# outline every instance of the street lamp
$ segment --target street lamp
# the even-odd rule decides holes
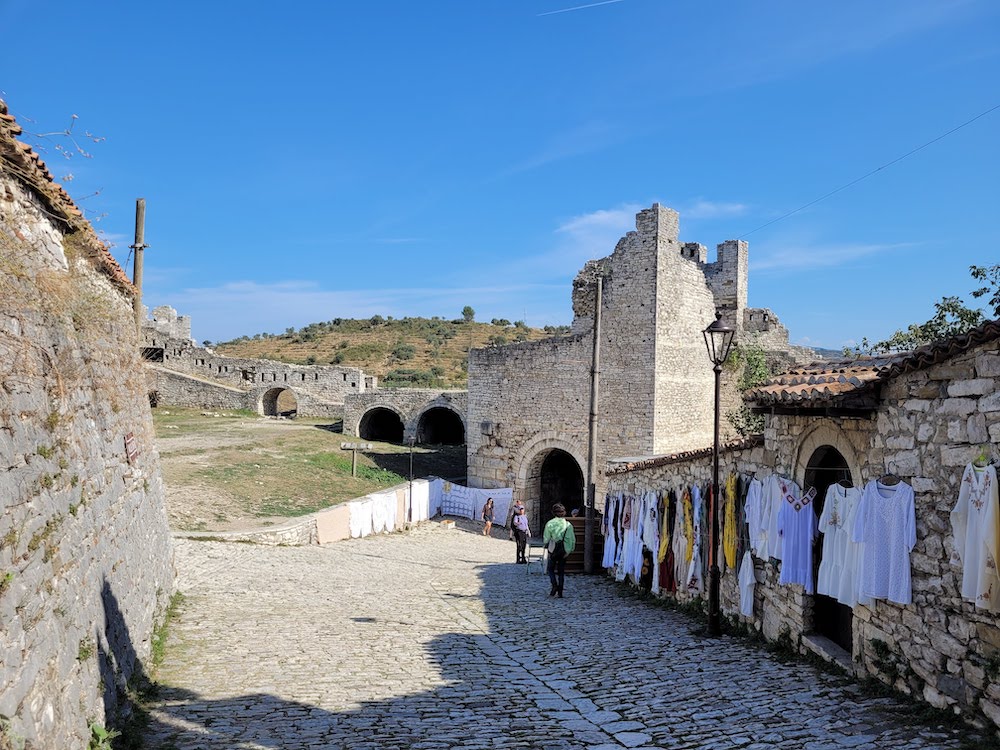
[[[708,635],[713,636],[721,636],[720,581],[720,571],[718,560],[719,522],[718,518],[719,500],[720,406],[721,375],[723,365],[728,358],[736,331],[722,322],[721,313],[716,312],[716,319],[703,332],[709,357],[713,364],[715,377],[714,421],[713,476],[709,550],[710,559],[709,578],[709,594]]]
[[[412,523],[412,503],[413,481],[413,450],[415,442],[415,437],[411,436],[408,440],[409,450],[409,487],[408,498],[407,523]]]

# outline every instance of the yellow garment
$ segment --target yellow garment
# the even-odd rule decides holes
[[[695,538],[692,498],[689,489],[685,489],[682,500],[683,507],[684,529],[687,545],[685,553],[685,561],[690,563],[693,557]]]
[[[667,523],[669,515],[670,501],[670,497],[667,491],[663,491],[661,495],[663,502],[661,508],[661,527],[657,560],[660,564],[664,562],[669,548],[669,529]]]
[[[737,529],[736,494],[737,478],[735,474],[730,474],[725,483],[725,506],[724,517],[723,550],[726,564],[729,569],[735,568],[736,564],[738,534]]]

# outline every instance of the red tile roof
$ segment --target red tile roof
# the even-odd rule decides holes
[[[134,289],[128,277],[108,250],[107,245],[99,239],[93,228],[67,193],[57,182],[40,157],[30,146],[16,139],[23,131],[9,112],[6,103],[0,98],[0,171],[8,174],[29,189],[39,198],[49,216],[62,224],[67,232],[80,233],[84,246],[89,249],[91,258],[100,270],[110,277],[121,290],[130,296],[134,294]]]
[[[711,457],[714,452],[714,447],[709,447],[631,461],[625,461],[618,463],[614,463],[613,467],[607,470],[604,475],[609,476],[697,459]],[[763,444],[763,435],[757,434],[751,436],[730,441],[720,445],[720,454],[750,449]]]
[[[850,406],[870,408],[873,404],[873,393],[877,385],[902,374],[925,368],[952,358],[976,346],[1000,339],[1000,320],[991,320],[965,333],[937,341],[909,352],[818,362],[780,374],[761,385],[748,391],[745,397],[756,409],[763,410],[776,406],[815,408]]]

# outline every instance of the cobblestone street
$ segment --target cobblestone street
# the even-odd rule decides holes
[[[959,748],[956,730],[933,730],[915,721],[893,700],[864,698],[857,686],[799,663],[785,664],[756,646],[735,638],[708,640],[692,634],[699,622],[621,594],[621,587],[601,578],[568,577],[565,599],[549,599],[547,576],[513,563],[514,544],[461,529],[445,530],[433,522],[411,533],[354,540],[322,548],[271,547],[180,540],[176,543],[179,586],[187,597],[174,624],[158,679],[166,686],[154,708],[147,738],[152,748],[183,750],[198,748],[427,748],[783,748]]]

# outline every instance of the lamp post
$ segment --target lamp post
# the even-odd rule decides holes
[[[735,333],[734,329],[722,322],[721,313],[716,312],[716,319],[703,332],[709,357],[713,364],[715,379],[714,420],[713,475],[710,512],[711,516],[709,547],[710,562],[709,579],[708,634],[713,637],[721,635],[720,583],[720,571],[718,559],[719,522],[718,518],[719,498],[720,409],[721,374],[723,365],[728,358]]]
[[[413,451],[416,437],[412,436],[408,439],[409,451],[409,487],[407,509],[407,524],[412,523],[412,502],[413,480]]]

